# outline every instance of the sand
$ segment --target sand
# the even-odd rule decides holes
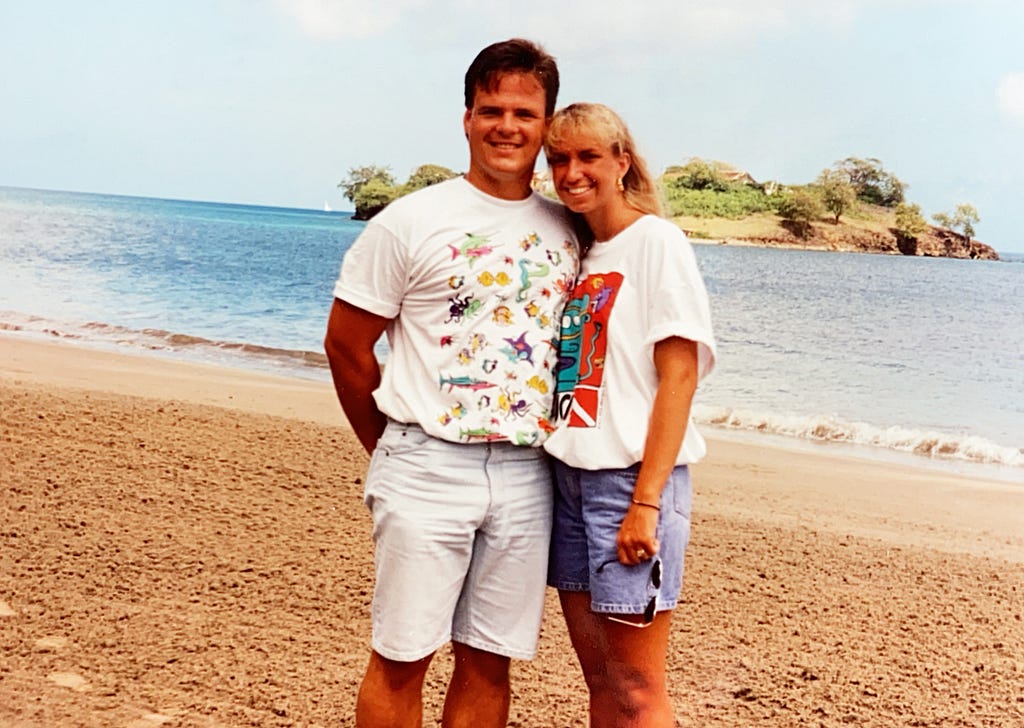
[[[0,336],[0,726],[349,726],[368,645],[372,546],[360,489],[367,458],[346,426],[329,385]],[[835,448],[804,452],[712,439],[709,458],[695,468],[695,518],[682,604],[676,613],[670,646],[671,690],[681,726],[1020,726],[1024,718],[1024,485],[973,480],[937,471],[839,457]],[[549,592],[539,657],[514,664],[511,726],[586,726],[585,694],[553,593]],[[437,725],[451,655],[441,650],[427,679],[425,725]]]

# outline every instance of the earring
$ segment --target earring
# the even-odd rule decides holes
[[[624,187],[623,177],[619,177],[616,181],[616,187],[619,192],[624,192],[625,188]]]

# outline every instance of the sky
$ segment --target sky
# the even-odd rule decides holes
[[[0,185],[304,208],[352,209],[336,187],[353,166],[386,165],[401,182],[420,164],[439,164],[464,172],[468,154],[461,126],[463,73],[478,51],[492,42],[518,36],[540,42],[559,62],[562,83],[558,106],[580,100],[606,103],[624,116],[653,171],[697,157],[725,162],[749,171],[758,180],[803,185],[845,157],[875,158],[907,185],[907,201],[920,205],[926,218],[970,202],[980,214],[975,236],[1003,252],[1024,252],[1024,233],[1017,221],[1024,191],[1024,4],[1014,0],[643,0],[525,0],[515,3],[425,0],[0,0]]]

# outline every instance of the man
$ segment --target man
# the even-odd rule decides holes
[[[577,246],[563,208],[530,190],[534,165],[558,92],[558,72],[554,59],[533,43],[515,38],[483,49],[466,72],[464,127],[471,158],[467,174],[398,199],[377,215],[347,252],[336,287],[325,343],[337,394],[348,420],[371,457],[364,495],[372,516],[376,568],[372,652],[357,700],[357,727],[421,725],[423,679],[435,650],[451,640],[455,663],[444,706],[444,726],[505,726],[509,715],[509,659],[534,657],[543,606],[552,496],[549,467],[540,447],[548,433],[560,313],[577,268]],[[374,351],[374,343],[386,330],[391,351],[382,375]]]

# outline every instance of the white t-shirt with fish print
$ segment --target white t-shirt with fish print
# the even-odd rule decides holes
[[[507,442],[527,446],[540,446],[550,431],[561,310],[573,286],[578,264],[577,244],[563,207],[535,193],[521,202],[493,198],[460,177],[424,189],[394,201],[371,220],[344,257],[334,296],[362,309],[392,320],[386,332],[389,347],[380,387],[373,393],[380,411],[394,420],[420,425],[428,434],[453,442]]]

